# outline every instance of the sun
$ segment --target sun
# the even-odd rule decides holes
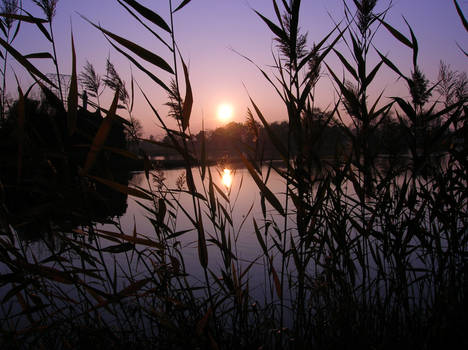
[[[217,111],[217,115],[220,121],[224,122],[228,122],[232,117],[233,113],[233,107],[229,104],[220,104]]]

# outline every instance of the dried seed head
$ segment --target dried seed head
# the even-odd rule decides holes
[[[413,103],[417,106],[421,107],[427,102],[431,95],[431,93],[428,89],[428,81],[418,67],[415,67],[415,71],[412,74],[412,78],[409,82],[410,93],[413,99]]]
[[[115,91],[119,91],[119,100],[124,103],[128,105],[129,96],[125,86],[125,82],[121,79],[114,66],[108,57],[106,64],[106,74],[103,80],[104,84],[111,89]]]
[[[1,5],[0,3],[1,12],[7,15],[3,20],[9,30],[14,22],[14,21],[15,20],[10,17],[7,16],[9,15],[13,15],[17,13],[18,9],[18,0],[2,0]]]
[[[356,6],[358,11],[358,27],[361,33],[361,35],[365,36],[370,26],[375,18],[373,11],[376,5],[377,0],[353,0]]]
[[[293,62],[305,57],[307,53],[306,48],[307,38],[307,34],[300,34],[300,28],[296,28],[297,30],[296,36],[295,40],[290,40],[286,41],[280,38],[274,39],[278,42],[278,47],[281,53],[289,62]],[[283,23],[287,38],[291,38],[292,29],[291,26],[292,19],[292,15],[288,13],[283,15]],[[290,63],[288,63],[288,68],[292,68]],[[295,44],[293,47],[293,42]]]
[[[309,79],[311,85],[315,86],[320,77],[321,68],[320,59],[318,52],[315,46],[315,44],[311,52],[312,54],[310,59],[308,63],[309,69]]]
[[[34,3],[42,9],[47,18],[49,22],[55,17],[58,0],[33,0]]]
[[[101,84],[101,78],[96,72],[94,67],[91,63],[87,61],[85,66],[83,72],[80,73],[80,80],[81,84],[85,87],[85,89],[90,91],[96,95],[97,96],[99,95],[99,91]]]

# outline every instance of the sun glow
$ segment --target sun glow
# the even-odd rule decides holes
[[[226,168],[223,171],[222,178],[222,182],[225,187],[229,189],[231,187],[232,183],[232,177],[231,170]]]
[[[220,121],[224,122],[228,122],[232,117],[233,113],[233,108],[231,105],[227,104],[220,104],[217,111],[217,115]]]

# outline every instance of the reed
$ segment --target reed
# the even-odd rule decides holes
[[[214,179],[219,175],[208,164],[204,129],[196,143],[190,129],[193,95],[189,72],[176,43],[176,15],[191,1],[170,1],[169,21],[135,0],[117,1],[162,44],[166,51],[160,55],[89,20],[90,24],[105,35],[111,45],[168,94],[169,116],[177,121],[177,129],[171,129],[140,87],[140,92],[167,135],[165,144],[184,159],[184,173],[171,188],[162,170],[154,166],[146,155],[139,157],[126,149],[117,149],[106,144],[116,123],[125,125],[137,140],[135,122],[125,122],[119,115],[118,102],[125,104],[129,121],[133,119],[134,79],[130,95],[110,61],[103,83],[116,93],[108,111],[100,106],[100,78],[89,62],[80,76],[74,63],[67,105],[51,91],[54,84],[13,47],[8,39],[0,43],[37,81],[50,107],[60,158],[47,160],[57,171],[57,189],[71,189],[87,203],[99,185],[136,198],[155,231],[150,235],[139,234],[136,221],[132,232],[125,232],[118,221],[107,219],[106,229],[96,223],[86,209],[81,209],[82,223],[57,226],[48,223],[47,235],[40,235],[40,252],[20,235],[26,218],[13,216],[8,198],[15,188],[41,189],[44,174],[30,176],[31,165],[49,154],[45,149],[32,154],[27,142],[32,142],[27,92],[18,85],[19,97],[8,118],[16,136],[1,146],[17,148],[14,159],[1,177],[0,242],[0,327],[2,348],[147,348],[276,349],[411,348],[436,349],[448,344],[468,344],[465,334],[468,287],[468,212],[466,127],[467,105],[466,76],[442,67],[444,83],[431,85],[418,65],[418,41],[409,23],[404,34],[385,20],[391,4],[381,10],[376,0],[343,1],[345,17],[328,35],[310,44],[300,29],[301,0],[272,1],[276,18],[270,19],[256,12],[273,35],[278,52],[273,57],[277,70],[275,78],[257,66],[284,104],[288,113],[288,139],[279,137],[252,97],[247,121],[254,140],[239,157],[260,192],[261,215],[253,217],[253,208],[236,208],[237,189],[221,188]],[[78,121],[78,76],[93,90],[97,108],[106,114],[90,139],[77,165],[68,146],[77,144]],[[147,187],[119,183],[111,168],[101,168],[97,160],[115,153],[141,161]],[[410,98],[395,97],[387,104],[368,98],[373,83],[385,65],[407,84]],[[404,73],[379,47],[374,33],[387,30],[397,42],[413,52],[412,72]],[[329,111],[321,113],[315,108],[315,86],[325,73],[331,78],[340,97]],[[405,141],[392,157],[385,157],[374,146],[382,125],[400,129]],[[250,261],[242,259],[237,237],[246,229],[258,239],[258,254]],[[333,159],[320,157],[320,147],[326,140],[326,128],[337,128],[346,141],[336,146]],[[2,13],[4,20],[16,18],[37,26],[52,43],[52,14],[45,21],[26,14]],[[199,267],[194,270],[180,241],[185,237],[195,237]],[[262,158],[262,137],[266,137],[281,159],[275,163]],[[275,194],[268,184],[273,172],[283,179],[284,192]],[[326,61],[331,54],[338,58],[346,75],[342,80]],[[442,107],[430,97],[437,92],[446,97]],[[251,270],[261,268],[263,281],[253,280]],[[157,77],[163,71],[172,75],[169,84]],[[380,58],[374,67],[368,58],[372,51]],[[240,223],[234,219],[239,210],[246,210]],[[395,149],[382,138],[382,149]],[[456,1],[454,1],[463,23],[467,23]],[[458,85],[457,94],[443,88]],[[190,227],[179,227],[182,216]],[[35,212],[44,213],[41,202]],[[404,151],[410,155],[402,161]]]

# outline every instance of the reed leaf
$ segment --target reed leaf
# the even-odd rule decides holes
[[[200,133],[201,135],[201,152],[200,150],[201,156],[200,162],[201,168],[201,177],[202,181],[204,181],[206,173],[207,158],[206,151],[206,140],[205,131],[203,128]]]
[[[170,92],[170,90],[165,83],[144,67],[136,60],[130,55],[115,45],[109,40],[108,40],[111,45],[120,53],[126,57],[130,61],[139,69],[155,82],[167,91]]]
[[[316,45],[315,46],[315,50],[313,50],[301,60],[298,66],[298,71],[300,71],[302,67],[304,67],[314,56],[322,47],[331,35],[338,29],[341,22],[335,26],[333,30],[332,30]],[[340,33],[328,47],[325,51],[319,58],[317,63],[320,63],[333,48],[338,41],[344,35],[345,31],[340,31]]]
[[[45,19],[34,17],[29,15],[29,16],[22,15],[10,13],[0,13],[0,16],[5,18],[10,19],[26,22],[35,24],[36,23],[46,23],[49,22]]]
[[[302,276],[304,269],[304,264],[302,263],[298,252],[292,236],[290,236],[290,246],[291,246],[290,250],[293,256],[293,259],[297,270],[300,276],[301,274]]]
[[[77,120],[78,100],[78,87],[76,67],[76,54],[73,33],[71,35],[72,59],[72,72],[70,80],[70,85],[68,99],[68,126],[69,136],[73,135],[76,129]]]
[[[148,200],[152,200],[152,197],[140,190],[132,187],[126,186],[110,180],[95,176],[87,175],[88,177],[109,187],[119,192],[129,195]]]
[[[25,117],[25,98],[22,90],[17,79],[18,87],[18,102],[17,111],[18,133],[18,143],[17,166],[17,180],[19,184],[22,175],[23,161],[23,147],[24,139]]]
[[[8,34],[4,24],[3,21],[0,21],[0,29],[6,38],[8,35]]]
[[[197,322],[196,331],[197,335],[200,336],[203,334],[208,323],[208,321],[212,313],[212,308],[210,307],[201,319]]]
[[[140,157],[136,154],[130,151],[124,149],[106,146],[102,146],[101,149],[104,150],[120,155],[129,159],[138,160],[140,160]]]
[[[163,198],[159,198],[158,201],[158,209],[157,218],[159,223],[164,223],[164,219],[167,211],[166,203],[164,199]]]
[[[49,33],[43,24],[49,22],[45,19],[39,18],[33,16],[28,12],[26,10],[22,9],[27,15],[28,16],[16,14],[4,14],[6,13],[0,14],[0,16],[1,16],[12,19],[17,20],[20,22],[26,22],[30,23],[35,24],[47,39],[48,41],[52,42],[52,39]],[[18,30],[20,28],[17,28],[17,32]],[[6,33],[5,31],[5,35],[6,37]],[[16,37],[16,32],[15,35]]]
[[[116,114],[117,107],[119,96],[119,92],[120,91],[116,90],[112,104],[109,110],[107,115],[102,122],[93,140],[93,142],[87,156],[84,167],[82,171],[82,175],[86,175],[92,167],[96,161],[97,157],[106,141]]]
[[[1,38],[0,39],[0,45],[2,45],[17,61],[19,63],[34,77],[40,78],[41,79],[46,82],[50,85],[56,88],[58,87],[54,84],[42,73],[33,65],[22,55],[8,43]]]
[[[377,52],[382,60],[385,64],[402,78],[403,78],[407,81],[409,80],[406,76],[402,74],[400,70],[386,57],[379,51],[376,49]]]
[[[358,41],[352,33],[350,33],[350,36],[352,41],[353,47],[354,57],[357,62],[358,68],[358,77],[359,75],[361,81],[365,81],[365,77],[366,65],[364,59],[364,54],[363,49]]]
[[[282,297],[282,288],[280,280],[276,271],[273,264],[273,256],[271,256],[269,260],[270,264],[271,271],[273,278],[275,288],[277,295],[281,300]]]
[[[143,26],[159,40],[172,52],[173,52],[173,50],[165,40],[158,34],[147,25],[137,15],[127,6],[120,1],[122,0],[117,0],[120,5],[126,9],[129,14],[133,17]]]
[[[466,31],[468,32],[468,22],[465,17],[457,1],[455,0],[453,0],[455,6],[457,11],[458,15],[459,16]]]
[[[133,0],[122,0],[130,6],[134,8],[137,12],[145,18],[169,33],[171,33],[170,27],[168,25],[161,16],[160,16],[156,13],[150,9]]]
[[[133,283],[128,286],[116,294],[120,297],[124,297],[133,295],[139,291],[149,282],[153,279],[150,278],[147,278],[140,280]]]
[[[360,105],[359,101],[356,97],[354,93],[347,88],[344,84],[336,75],[330,67],[325,63],[326,66],[328,70],[339,87],[341,92],[346,100],[349,104],[356,107]]]
[[[86,18],[87,17],[82,16],[86,21],[99,30],[105,35],[109,37],[135,54],[144,60],[174,75],[174,72],[169,64],[163,59],[159,56],[140,46],[131,41],[117,35],[103,28],[99,25],[95,24]]]
[[[285,215],[284,209],[279,201],[276,197],[271,191],[265,184],[259,176],[254,168],[247,158],[241,153],[241,158],[244,164],[248,170],[250,174],[256,183],[261,193],[276,210],[283,216]]]
[[[214,182],[212,183],[217,192],[221,195],[226,202],[229,202],[229,199],[223,190],[218,187],[220,186],[217,186]]]
[[[282,18],[281,13],[280,11],[277,3],[276,0],[272,0],[272,1],[274,8],[276,16],[281,26],[281,28],[284,32],[284,27]]]
[[[359,79],[357,74],[356,71],[346,59],[340,52],[334,49],[333,50],[345,67],[357,81]]]
[[[404,20],[408,27],[410,31],[412,44],[413,45],[412,50],[413,48],[413,66],[416,67],[417,67],[417,60],[419,48],[418,44],[417,39],[410,25],[407,21],[405,17],[403,17]]]
[[[383,26],[399,41],[405,45],[412,49],[414,49],[414,46],[412,42],[405,36],[400,32],[393,27],[392,26],[381,19],[377,17],[377,21],[378,19]]]
[[[25,55],[24,54],[24,58],[29,59],[50,59],[54,60],[53,56],[50,53],[46,52],[39,52],[37,53],[33,53]]]
[[[222,211],[224,216],[223,217],[228,221],[231,226],[233,226],[233,222],[231,216],[223,205],[218,201],[218,207],[221,208],[221,212]]]
[[[124,243],[112,246],[109,246],[101,249],[101,251],[106,252],[112,253],[114,254],[126,252],[134,250],[135,246],[133,243],[127,243]]]
[[[409,119],[414,122],[415,122],[417,114],[413,107],[407,102],[401,98],[399,97],[393,97],[394,101],[396,101],[399,106],[404,112]]]
[[[58,270],[52,267],[36,264],[32,264],[27,262],[23,262],[17,261],[18,265],[22,267],[25,271],[37,274],[41,276],[59,283],[68,284],[72,284],[79,280],[71,276],[69,272]]]
[[[13,286],[4,296],[2,300],[3,305],[4,304],[10,299],[18,294],[28,286],[32,281],[27,281],[25,282],[20,284],[16,286],[13,283]]]
[[[363,90],[369,86],[374,79],[380,68],[384,62],[383,63],[383,60],[376,65],[366,78],[361,89]]]
[[[200,263],[203,268],[206,269],[208,265],[208,256],[207,245],[205,235],[201,213],[199,213],[199,216],[197,221],[196,224],[198,235],[198,254]]]
[[[287,156],[288,154],[286,148],[277,136],[270,127],[260,110],[254,102],[250,96],[249,97],[249,98],[255,110],[257,115],[261,121],[265,128],[271,141],[280,154],[284,161],[287,162],[288,158]]]
[[[185,0],[172,12],[174,13],[180,10],[187,5],[188,5],[188,2],[189,4],[191,0]]]
[[[180,56],[183,67],[185,79],[186,88],[186,92],[182,110],[182,127],[184,131],[188,128],[192,109],[193,101],[193,96],[187,67],[182,57],[183,56]]]
[[[289,38],[286,32],[260,13],[258,11],[254,10],[257,15],[265,22],[270,29],[278,38],[284,42],[289,42]]]
[[[96,230],[96,232],[100,234],[107,239],[111,238],[115,238],[120,239],[133,244],[139,244],[144,246],[151,247],[155,248],[159,250],[164,250],[164,245],[147,238],[136,237],[132,236],[105,230]]]

